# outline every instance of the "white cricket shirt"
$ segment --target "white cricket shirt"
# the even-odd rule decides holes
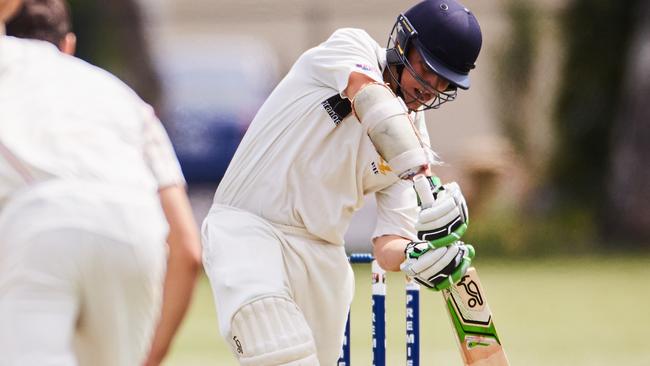
[[[79,59],[63,54],[47,42],[0,36],[0,208],[13,193],[29,185],[54,178],[61,178],[106,183],[119,189],[156,193],[159,187],[185,183],[170,142],[161,124],[150,107],[146,104],[129,88],[112,75]]]
[[[378,220],[373,237],[392,234],[415,239],[414,225],[418,211],[415,193],[410,182],[401,181],[380,157],[361,125],[351,111],[350,101],[343,95],[351,72],[363,73],[377,81],[383,81],[382,74],[385,64],[385,49],[381,47],[363,30],[346,28],[335,31],[327,41],[305,52],[271,94],[255,116],[216,192],[215,203],[237,207],[261,216],[282,230],[303,229],[313,236],[334,244],[342,245],[352,214],[362,206],[364,194],[376,193]],[[422,137],[428,142],[428,136],[424,123],[423,113],[416,113],[415,120]]]

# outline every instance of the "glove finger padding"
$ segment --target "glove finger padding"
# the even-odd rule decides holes
[[[448,247],[444,247],[440,248],[433,248],[418,257],[406,268],[401,270],[412,276],[418,276],[429,275],[432,273],[436,273],[444,268],[456,254],[456,251],[452,250],[448,250]]]
[[[452,182],[443,186],[445,191],[449,193],[453,197],[454,201],[459,208],[462,216],[463,222],[467,223],[469,218],[468,215],[468,210],[466,201],[463,195],[459,186],[456,182]]]
[[[471,265],[471,262],[475,254],[474,248],[470,245],[466,245],[469,251],[467,255],[463,257],[462,262],[458,268],[448,277],[435,286],[434,290],[439,291],[450,288],[454,284],[458,283],[460,280],[466,273],[468,269]]]
[[[461,211],[454,201],[452,197],[445,197],[447,201],[430,208],[422,209],[420,213],[420,222],[416,223],[416,228],[423,230],[429,230],[442,227],[446,225],[457,217],[461,217]]]
[[[428,241],[435,247],[440,247],[448,245],[460,239],[467,229],[468,214],[466,201],[457,183],[453,182],[443,186],[437,192],[435,200],[432,206],[422,209],[415,227],[417,231],[418,239]]]
[[[407,258],[400,267],[403,272],[412,277],[419,283],[429,288],[436,290],[447,288],[453,283],[457,282],[464,274],[469,266],[474,255],[474,250],[472,246],[459,242],[453,244],[446,247],[435,248],[426,242],[418,242],[408,244],[406,251]],[[427,244],[429,249],[425,249]],[[414,257],[413,253],[417,253]]]

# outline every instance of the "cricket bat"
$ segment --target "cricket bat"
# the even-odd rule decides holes
[[[442,291],[445,302],[452,325],[457,335],[456,339],[465,365],[474,366],[507,366],[509,363],[494,324],[492,313],[485,297],[485,293],[477,275],[475,268],[471,267],[458,283],[446,290]]]
[[[494,325],[491,311],[487,303],[484,291],[474,267],[470,267],[467,272],[457,284],[442,292],[452,324],[457,336],[457,340],[465,366],[508,366],[509,364]],[[413,180],[415,189],[420,199],[423,208],[431,207],[435,201],[428,179],[423,175],[417,175]]]

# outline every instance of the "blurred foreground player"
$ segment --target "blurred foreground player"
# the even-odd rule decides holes
[[[152,110],[127,87],[109,74],[82,61],[62,54],[45,42],[19,39],[2,35],[0,39],[0,325],[0,365],[138,365],[144,363],[159,313],[166,254],[165,241],[169,243],[169,273],[179,270],[178,266],[189,266],[189,277],[179,276],[165,287],[186,287],[179,292],[189,298],[195,281],[198,252],[195,226],[184,189],[184,181],[167,136]],[[187,301],[166,302],[160,327],[167,327],[167,343],[184,312]],[[0,27],[4,35],[4,22],[21,7],[19,0],[0,0]]]
[[[161,187],[160,195],[168,223],[174,227],[171,231],[172,235],[168,239],[170,246],[170,251],[167,262],[161,317],[153,339],[150,351],[144,364],[146,366],[154,366],[159,364],[168,352],[173,338],[189,306],[200,268],[200,244],[182,186],[174,185],[167,187]],[[7,23],[7,34],[15,37],[42,40],[51,43],[64,53],[73,55],[76,47],[76,36],[72,31],[70,12],[69,6],[65,0],[23,0],[23,3],[16,15]]]

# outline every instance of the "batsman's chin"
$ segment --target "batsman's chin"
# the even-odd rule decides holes
[[[416,100],[412,100],[412,101],[405,103],[409,111],[410,112],[417,111],[422,105],[423,104]]]

